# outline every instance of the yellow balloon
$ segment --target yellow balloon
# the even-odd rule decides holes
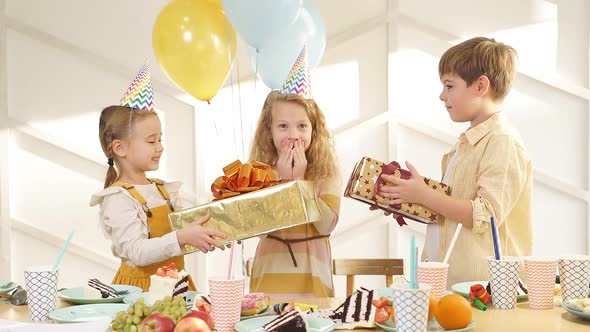
[[[210,101],[216,94],[227,78],[234,60],[236,51],[236,36],[233,28],[227,19],[221,7],[209,0],[174,0],[160,12],[154,25],[152,38],[154,52],[159,63],[171,80],[187,92],[199,100]]]

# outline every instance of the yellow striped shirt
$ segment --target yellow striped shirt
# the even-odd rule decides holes
[[[293,259],[287,244],[265,236],[261,236],[254,259],[250,284],[250,292],[263,292],[275,297],[334,297],[332,270],[331,245],[328,237],[320,238],[291,244]],[[271,233],[270,235],[281,239],[290,240],[302,239],[325,235],[329,236],[336,226],[340,207],[340,197],[337,184],[323,182],[323,185],[319,185],[319,203],[323,219],[314,223],[301,225]],[[294,265],[293,258],[297,261],[297,266]]]
[[[493,239],[489,220],[493,216],[499,232],[499,239],[502,255],[523,256],[532,255],[532,213],[531,209],[532,179],[532,166],[519,135],[507,122],[501,113],[496,113],[487,120],[461,134],[458,145],[442,158],[442,169],[444,173],[457,148],[458,152],[450,170],[449,183],[452,197],[471,201],[473,209],[473,229],[465,228],[461,231],[449,260],[448,285],[465,281],[488,280],[489,276],[486,257],[494,255]],[[457,225],[457,220],[446,219],[439,226],[439,258],[444,257]],[[427,229],[426,242],[436,232],[429,232],[430,225]]]

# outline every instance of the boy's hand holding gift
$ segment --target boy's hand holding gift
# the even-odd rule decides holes
[[[440,217],[438,213],[420,204],[423,198],[434,190],[445,195],[449,195],[449,187],[444,184],[421,176],[410,163],[405,163],[411,171],[403,170],[397,162],[387,164],[370,158],[364,157],[356,166],[351,176],[344,195],[371,205],[371,211],[378,208],[384,210],[386,215],[393,213],[400,227],[405,225],[404,217],[423,223],[429,224],[438,222]]]
[[[416,203],[423,204],[422,199],[432,188],[427,185],[423,178],[418,172],[411,163],[406,161],[406,165],[410,173],[410,178],[407,179],[399,178],[389,174],[381,174],[381,178],[386,182],[379,186],[377,194],[387,199],[382,202],[388,205],[398,205],[404,203]]]

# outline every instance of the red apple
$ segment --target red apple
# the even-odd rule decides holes
[[[154,313],[142,320],[141,329],[142,332],[173,332],[175,327],[174,321],[166,315],[161,313]]]
[[[195,317],[201,319],[212,329],[214,328],[214,325],[212,317],[207,313],[203,311],[192,311],[188,313],[181,319],[181,321],[189,317]]]
[[[199,318],[193,317],[183,318],[175,327],[174,332],[211,332],[210,328],[205,321]]]

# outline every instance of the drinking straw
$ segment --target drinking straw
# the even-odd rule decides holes
[[[418,246],[415,246],[415,258],[414,262],[415,266],[414,267],[414,278],[416,281],[415,285],[417,289],[418,287],[419,289],[419,284],[417,280],[418,262],[419,264],[420,259]]]
[[[72,238],[75,232],[75,229],[72,229],[67,237],[65,242],[62,247],[60,252],[55,262],[54,261],[53,269],[57,269],[57,268],[61,261]]]
[[[410,288],[415,289],[416,287],[416,268],[415,264],[416,259],[415,246],[415,235],[413,234],[412,233],[411,238],[410,263]]]
[[[492,215],[491,219],[491,223],[493,239],[495,255],[496,260],[501,260],[501,256],[498,238],[498,232],[495,225],[494,218]]]
[[[458,223],[453,237],[451,241],[448,249],[446,253],[444,258],[443,263],[447,263],[451,253],[454,247],[455,243],[462,228],[462,224],[460,223]]]
[[[227,278],[228,280],[233,279],[233,273],[232,275],[233,265],[233,260],[236,243],[235,242],[235,241],[231,243],[231,244],[228,269],[227,274]]]

